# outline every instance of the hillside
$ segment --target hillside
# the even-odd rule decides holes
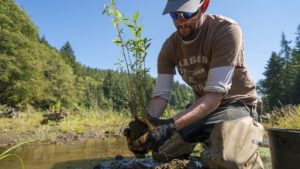
[[[91,108],[112,109],[116,111],[127,110],[127,103],[128,95],[125,88],[126,84],[126,77],[124,73],[112,70],[104,70],[87,67],[78,62],[71,45],[67,40],[64,46],[59,49],[54,48],[49,44],[44,36],[40,36],[37,28],[25,12],[12,0],[0,0],[0,98],[0,104],[15,107],[19,109],[23,109],[29,105],[41,110],[57,108],[74,109],[79,107],[84,108]],[[175,82],[172,92],[172,99],[170,105],[172,108],[181,109],[190,102],[193,96],[191,90],[186,86]],[[156,80],[149,75],[146,95],[150,98]]]

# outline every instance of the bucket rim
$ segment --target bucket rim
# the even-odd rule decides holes
[[[268,130],[266,131],[277,132],[286,132],[295,133],[299,133],[300,135],[300,130],[298,129],[283,128],[269,128],[265,130]]]

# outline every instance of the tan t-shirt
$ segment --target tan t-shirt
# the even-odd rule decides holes
[[[240,100],[250,105],[256,103],[256,98],[257,98],[255,86],[253,81],[249,75],[244,61],[243,40],[241,31],[239,25],[232,20],[221,16],[203,14],[201,18],[202,26],[201,26],[197,37],[191,43],[184,43],[176,31],[165,41],[158,58],[158,74],[175,74],[175,66],[179,73],[187,84],[191,86],[196,96],[199,97],[203,96],[205,91],[204,89],[207,81],[208,73],[210,69],[230,66],[234,66],[234,72],[232,78],[232,86],[223,98],[222,102],[225,102],[233,100]]]

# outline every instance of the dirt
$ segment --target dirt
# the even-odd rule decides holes
[[[63,133],[59,133],[55,140],[47,140],[39,141],[39,143],[44,145],[47,144],[67,144],[83,142],[89,140],[103,140],[107,138],[112,137],[117,138],[122,137],[122,133],[118,131],[113,132],[107,131],[105,132],[99,132],[83,133],[67,132]],[[26,140],[36,140],[38,139],[35,132],[33,131],[27,131],[29,132],[17,133],[12,132],[8,133],[0,133],[0,147],[5,147],[15,145],[18,140],[18,139],[22,138]]]
[[[139,121],[133,121],[129,123],[129,129],[125,131],[128,131],[124,133],[125,135],[129,137],[133,140],[137,139],[138,138],[143,135],[143,134],[147,132],[148,129],[147,126]]]
[[[181,160],[175,159],[167,163],[158,163],[154,161],[150,158],[140,159],[127,159],[120,157],[122,156],[117,156],[115,160],[102,161],[97,165],[92,168],[95,169],[144,169],[193,169],[198,169],[202,167],[203,167],[201,161],[199,157],[189,157],[191,158],[185,160]]]
[[[117,132],[109,132],[107,131],[103,133],[79,133],[81,134],[71,132],[67,133],[62,133],[56,137],[55,143],[60,144],[67,144],[77,142],[85,142],[83,141],[94,139],[99,140],[103,140],[109,137],[112,137],[117,138],[122,136],[121,133]]]

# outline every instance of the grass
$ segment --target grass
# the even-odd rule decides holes
[[[260,147],[258,150],[261,157],[264,158],[269,158],[267,159],[271,158],[270,152],[270,148],[266,147]]]
[[[192,155],[195,156],[199,156],[200,154],[204,149],[201,143],[200,143],[196,145],[193,151]]]
[[[277,128],[296,129],[300,129],[300,105],[296,106],[291,105],[287,105],[279,108],[276,108],[272,113],[271,119],[265,124],[265,127],[268,128]]]
[[[27,142],[23,142],[16,145],[3,152],[4,153],[0,154],[0,161],[10,157],[12,157],[16,158],[19,162],[22,169],[24,169],[24,164],[22,158],[16,154],[11,154],[10,151],[12,151],[12,150],[17,148],[23,145],[24,144],[26,144],[33,141],[25,141]]]
[[[51,121],[47,124],[41,126],[41,122],[43,119],[43,113],[39,112],[26,112],[20,113],[20,115],[17,119],[0,118],[0,135],[6,134],[15,136],[14,142],[17,144],[26,141],[30,140],[34,140],[42,142],[53,141],[56,139],[59,134],[64,133],[72,132],[73,133],[90,133],[94,132],[97,133],[112,132],[122,128],[126,126],[130,119],[128,115],[111,111],[105,111],[101,110],[93,111],[85,111],[83,110],[75,115],[70,115],[66,117],[59,122]]]
[[[69,132],[84,133],[88,131],[102,132],[109,131],[113,131],[118,128],[120,128],[126,125],[130,119],[129,116],[111,111],[106,112],[104,111],[96,111],[88,112],[88,111],[80,114],[76,116],[70,116],[64,119],[58,126],[59,130],[63,132]]]
[[[0,132],[2,133],[14,131],[19,133],[31,130],[33,130],[39,126],[42,119],[43,118],[41,114],[33,114],[35,115],[27,114],[23,114],[23,113],[18,117],[20,118],[14,119],[4,118],[0,118]]]
[[[272,169],[271,159],[270,148],[264,147],[259,147],[258,151],[262,160],[264,164],[265,169]]]

